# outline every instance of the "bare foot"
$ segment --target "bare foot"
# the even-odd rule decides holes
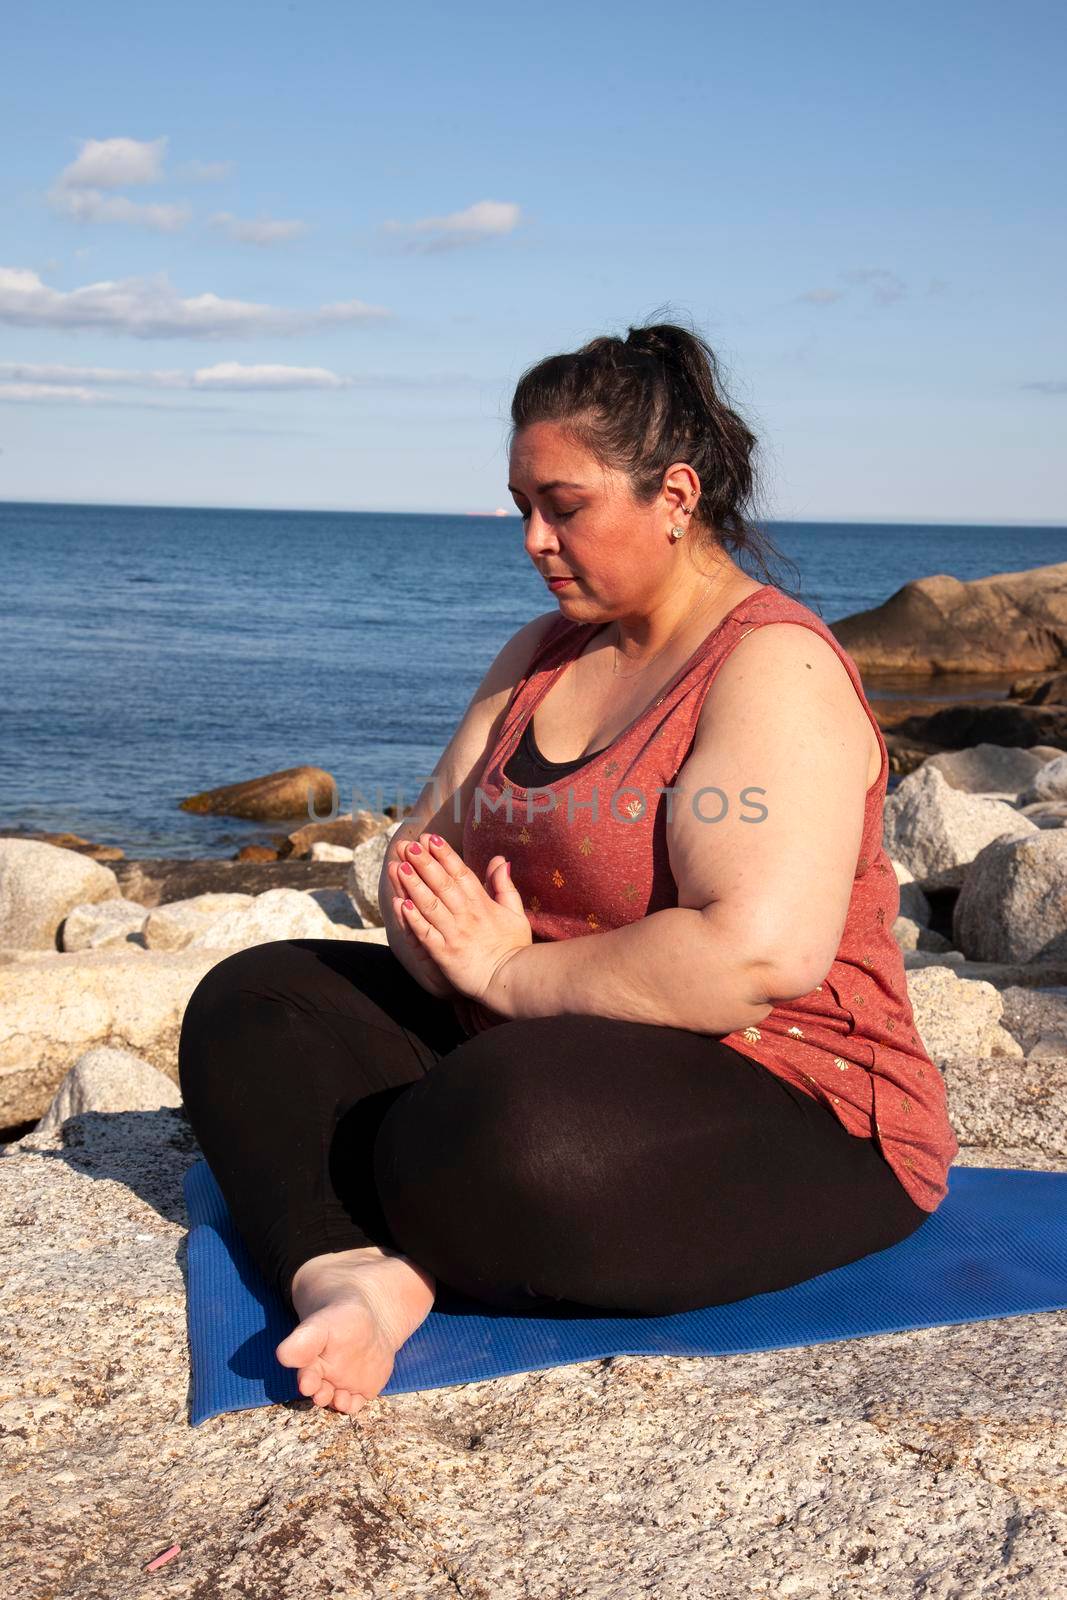
[[[435,1278],[401,1254],[386,1255],[377,1245],[315,1256],[302,1264],[292,1279],[291,1297],[301,1322],[275,1349],[280,1364],[298,1368],[297,1389],[320,1406],[352,1414],[380,1393],[392,1373],[396,1352],[428,1315],[435,1297]]]

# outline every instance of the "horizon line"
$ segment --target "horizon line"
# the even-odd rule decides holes
[[[311,507],[99,500],[54,500],[30,498],[0,499],[0,506],[28,506],[130,510],[219,511],[249,514],[265,514],[403,517],[460,517],[494,521],[519,520],[518,510],[468,511],[418,510],[402,511],[360,507],[334,506]],[[882,518],[867,516],[821,516],[810,513],[802,517],[752,518],[756,527],[823,525],[901,527],[941,526],[945,527],[1067,529],[1067,522],[1053,519],[1015,519],[984,522],[961,518],[930,517]]]

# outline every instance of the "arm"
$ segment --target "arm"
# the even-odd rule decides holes
[[[570,1013],[592,1014],[721,1034],[759,1023],[776,1004],[808,993],[827,973],[839,949],[861,840],[871,727],[845,668],[830,645],[802,625],[770,624],[753,630],[727,657],[706,695],[691,750],[669,797],[668,850],[680,904],[608,932],[534,945],[513,955],[495,978],[486,1002],[509,1018]],[[728,809],[714,792],[692,801],[698,790],[713,787],[724,792]]]
[[[378,883],[379,907],[391,949],[424,986],[442,994],[454,993],[453,987],[426,967],[426,958],[417,961],[408,933],[399,926],[393,913],[392,898],[398,892],[390,878],[390,866],[402,861],[405,844],[427,830],[436,832],[461,854],[463,816],[499,731],[515,687],[559,612],[554,610],[535,617],[516,632],[499,651],[471,699],[453,735],[413,807],[390,838]]]

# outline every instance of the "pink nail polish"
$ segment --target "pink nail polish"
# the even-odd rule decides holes
[[[414,868],[407,861],[401,864],[400,870],[406,874],[410,874],[414,872]]]
[[[429,836],[432,843],[437,846],[442,846],[445,842],[443,838],[435,834]]]
[[[409,846],[409,853],[414,854],[421,853],[421,847],[418,843],[413,841]]]

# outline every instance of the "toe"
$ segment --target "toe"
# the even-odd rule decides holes
[[[349,1412],[352,1402],[352,1396],[350,1392],[344,1389],[339,1388],[334,1391],[333,1404],[334,1408],[343,1413]]]
[[[322,1386],[325,1380],[322,1364],[317,1361],[299,1371],[297,1382],[297,1386],[300,1393],[306,1396],[313,1397]]]
[[[324,1382],[315,1392],[312,1397],[313,1401],[316,1406],[327,1407],[331,1402],[334,1395],[334,1386],[328,1382]]]
[[[301,1323],[284,1339],[276,1346],[275,1355],[280,1364],[301,1367],[308,1366],[323,1352],[328,1336],[328,1329],[322,1322],[309,1319]]]

